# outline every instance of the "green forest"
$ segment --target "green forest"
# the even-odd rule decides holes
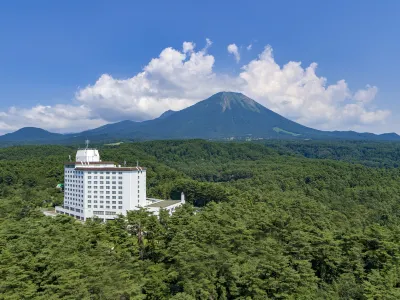
[[[64,215],[53,218],[44,216],[41,211],[63,203],[63,193],[55,187],[63,181],[63,163],[76,153],[76,146],[17,146],[0,149],[0,299],[216,299],[400,299],[400,143],[284,141],[230,142],[212,142],[200,140],[139,142],[116,145],[98,145],[103,160],[136,165],[136,161],[147,169],[147,196],[167,199],[179,199],[181,190],[186,193],[187,203],[170,216],[163,211],[158,218],[143,210],[129,212],[126,217],[103,223],[95,219],[83,223]]]

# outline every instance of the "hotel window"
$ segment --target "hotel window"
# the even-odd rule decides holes
[[[112,204],[116,204],[116,201],[112,201]]]
[[[110,184],[110,181],[106,181],[106,184]]]
[[[124,183],[121,181],[119,181],[118,184],[122,185]]]
[[[118,179],[123,179],[123,177],[121,176],[119,176]]]
[[[110,204],[110,201],[106,201],[106,204]]]
[[[110,206],[106,206],[106,209],[110,209]]]
[[[116,186],[112,186],[112,189],[116,189]]]
[[[110,199],[110,196],[106,196],[106,199]]]
[[[104,179],[104,176],[100,176],[100,179]],[[101,173],[103,173],[102,171]]]
[[[98,196],[96,195],[94,195],[94,198],[98,198]]]
[[[101,204],[105,203],[103,202],[105,201],[100,201]]]
[[[103,205],[100,205],[100,208],[103,208]]]
[[[98,184],[98,181],[94,181],[94,184]]]
[[[89,176],[88,175],[88,179],[91,179],[93,177]],[[90,172],[89,171],[89,173],[90,173]]]
[[[88,205],[88,208],[91,208],[91,205]]]
[[[116,196],[112,196],[112,199],[116,199]]]
[[[112,191],[112,194],[116,194],[116,191]]]
[[[118,201],[118,204],[123,204],[123,201]]]
[[[122,199],[122,196],[118,196],[118,199]]]
[[[110,194],[110,191],[106,191],[106,194]]]
[[[97,205],[94,205],[94,208],[97,208]]]
[[[112,176],[112,179],[115,180],[116,178],[116,176]]]
[[[113,183],[115,186],[116,182],[117,181],[112,181],[112,185]]]
[[[88,200],[88,203],[91,203],[91,200]]]
[[[122,172],[119,172],[117,173],[122,175]]]
[[[118,206],[118,209],[123,209],[123,207],[122,206]]]
[[[88,198],[91,198],[93,196],[89,195],[88,194]]]
[[[123,192],[122,191],[118,191],[118,194],[123,194]]]
[[[104,181],[100,181],[100,184],[104,184]]]
[[[100,199],[104,199],[104,196],[100,196]]]
[[[112,206],[112,209],[116,209],[116,206]]]
[[[116,172],[112,172],[112,174],[116,174]]]
[[[119,186],[118,189],[123,189],[123,187],[121,186]]]
[[[106,172],[106,174],[110,174],[110,172]]]

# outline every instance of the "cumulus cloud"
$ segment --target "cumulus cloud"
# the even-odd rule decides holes
[[[168,109],[179,110],[191,105],[208,96],[219,91],[221,86],[230,86],[223,83],[224,79],[213,73],[214,57],[206,52],[213,42],[207,40],[204,48],[198,51],[194,51],[195,45],[191,43],[184,43],[182,52],[172,48],[167,48],[162,51],[158,58],[154,58],[144,67],[143,71],[128,79],[117,79],[107,74],[102,75],[94,85],[90,85],[78,91],[75,97],[79,102],[92,109],[92,113],[108,121],[117,121],[123,119],[131,119],[139,121],[150,119],[159,115]]]
[[[12,107],[5,112],[0,112],[0,132],[4,133],[16,130],[23,127],[38,127],[50,130],[56,132],[73,132],[97,127],[106,124],[106,121],[93,115],[90,108],[82,105],[79,106],[61,105],[49,106],[38,105],[32,108],[27,109],[23,108]]]
[[[345,80],[340,80],[334,84],[327,85],[327,79],[316,75],[317,64],[313,63],[304,69],[299,62],[291,61],[281,67],[274,60],[272,47],[267,46],[257,59],[252,60],[249,64],[243,66],[242,71],[239,76],[244,80],[243,89],[246,94],[260,101],[271,109],[303,124],[324,129],[350,129],[351,125],[375,122],[383,122],[389,116],[390,112],[386,110],[369,110],[365,104],[366,101],[359,101],[375,97],[375,89],[368,86],[366,90],[358,90],[353,96]],[[358,103],[346,103],[354,99]]]
[[[249,44],[246,48],[247,50],[251,50],[252,48],[252,44]]]
[[[240,61],[240,55],[239,50],[236,44],[232,44],[228,45],[227,49],[230,54],[233,54],[237,63]]]
[[[303,68],[301,62],[290,61],[281,66],[275,61],[272,48],[268,46],[254,59],[241,67],[240,74],[233,76],[214,71],[215,57],[208,52],[212,44],[211,40],[207,39],[204,47],[197,51],[194,42],[184,42],[181,50],[169,47],[162,50],[158,57],[152,59],[140,72],[129,78],[123,79],[115,78],[109,74],[103,74],[94,83],[78,90],[71,105],[37,106],[30,108],[12,108],[0,113],[0,134],[26,126],[35,126],[58,132],[78,131],[99,126],[108,123],[127,119],[141,121],[155,118],[168,109],[179,110],[194,104],[220,91],[231,91],[242,92],[267,107],[289,118],[308,126],[327,130],[339,129],[343,130],[368,128],[373,125],[382,124],[390,116],[390,111],[382,109],[375,109],[371,105],[378,91],[377,87],[367,85],[364,90],[350,91],[345,79],[329,85],[327,79],[317,75],[317,64],[313,63]],[[239,54],[236,44],[228,45],[228,51],[234,55]],[[239,61],[240,55],[235,59]]]
[[[378,91],[378,87],[374,86],[367,85],[365,90],[360,90],[355,93],[354,98],[356,101],[361,102],[367,103],[373,100],[375,97]]]
[[[183,52],[185,53],[189,52],[193,52],[194,48],[195,48],[195,44],[192,42],[184,42],[183,45]]]

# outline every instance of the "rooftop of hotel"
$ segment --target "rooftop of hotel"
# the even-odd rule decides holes
[[[165,208],[181,202],[180,200],[162,200],[162,201],[150,204],[151,205],[147,205],[144,207],[149,208],[154,207]]]

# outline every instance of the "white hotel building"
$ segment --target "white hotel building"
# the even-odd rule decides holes
[[[86,148],[82,150],[77,151],[75,162],[66,162],[64,168],[64,205],[61,207],[56,207],[56,213],[69,215],[84,221],[89,218],[98,217],[104,220],[116,218],[120,214],[126,215],[126,211],[146,208],[151,212],[158,215],[160,209],[166,209],[171,213],[179,206],[185,203],[184,194],[181,195],[181,200],[165,200],[146,198],[146,168],[138,166],[134,167],[129,167],[117,165],[112,162],[101,162],[98,150]]]

